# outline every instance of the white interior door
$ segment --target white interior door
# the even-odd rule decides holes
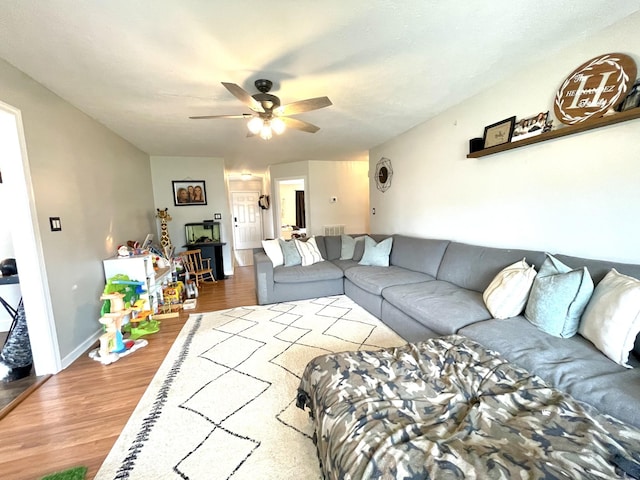
[[[261,213],[258,204],[260,193],[252,191],[231,192],[232,207],[234,224],[233,236],[234,234],[234,246],[236,250],[252,249],[261,247],[262,233],[262,224]]]

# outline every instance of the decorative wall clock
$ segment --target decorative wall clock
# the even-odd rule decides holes
[[[383,157],[377,162],[375,175],[377,188],[382,192],[384,192],[390,188],[393,174],[393,171],[390,159]]]

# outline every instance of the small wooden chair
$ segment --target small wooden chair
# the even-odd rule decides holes
[[[200,248],[179,253],[182,258],[184,267],[190,278],[194,279],[197,287],[200,287],[200,282],[205,280],[208,276],[213,283],[216,283],[216,279],[213,275],[211,266],[210,265],[210,259],[208,258],[203,259]]]

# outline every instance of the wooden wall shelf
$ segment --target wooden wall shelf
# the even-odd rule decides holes
[[[577,124],[567,126],[541,134],[537,136],[488,148],[468,154],[466,158],[478,158],[518,148],[525,146],[558,138],[565,136],[583,132],[593,129],[631,120],[640,118],[640,108],[633,109]]]

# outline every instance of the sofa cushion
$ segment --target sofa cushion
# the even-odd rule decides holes
[[[425,274],[393,266],[386,267],[366,266],[359,265],[345,270],[345,276],[357,286],[366,291],[373,294],[380,295],[385,288],[395,285],[425,282],[434,279]]]
[[[340,268],[344,271],[348,269],[360,265],[354,260],[343,260],[337,259],[339,260],[333,260],[332,263]]]
[[[640,368],[626,369],[613,362],[595,348],[593,344],[579,334],[567,339],[551,336],[533,326],[522,315],[508,320],[492,319],[465,327],[459,333],[472,338],[490,349],[496,350],[509,360],[517,364],[578,399],[594,406],[603,412],[640,427],[640,410],[637,406],[640,387]],[[638,361],[634,359],[631,365],[638,365]]]
[[[273,274],[274,282],[279,283],[291,283],[310,282],[322,280],[329,280],[343,278],[343,271],[331,262],[323,261],[309,266],[304,266],[300,265],[289,267],[280,266],[275,268]]]
[[[330,236],[324,236],[325,252],[323,252],[323,257],[327,260],[335,260],[340,258],[341,252],[341,247],[342,243],[341,236],[337,235],[332,235]]]
[[[391,252],[390,259],[391,264],[427,274],[433,277],[437,276],[438,270],[447,246],[450,242],[447,240],[427,239],[404,236],[405,235],[394,235],[393,247]]]
[[[357,262],[361,260],[364,253],[365,242],[364,241],[364,235],[362,241],[356,242],[354,249],[353,260]]]
[[[495,248],[471,245],[461,243],[451,242],[447,247],[437,274],[437,279],[447,281],[467,289],[483,292],[502,269],[525,257],[529,264],[539,268],[545,259],[544,252],[524,250]]]
[[[612,269],[596,287],[583,315],[579,328],[579,333],[590,341],[609,358],[622,366],[629,368],[628,360],[630,351],[634,348],[634,343],[640,331],[640,281],[632,277],[623,275]]]
[[[287,241],[278,238],[284,260],[284,266],[292,266],[301,264],[301,257],[296,247],[295,242],[291,240]]]
[[[379,242],[374,241],[371,237],[367,236],[364,240],[364,253],[359,263],[360,265],[371,266],[378,266],[385,267],[389,266],[389,258],[393,242],[393,237],[389,237]]]
[[[435,280],[427,282],[392,286],[383,290],[382,294],[384,299],[430,329],[441,335],[456,333],[459,329],[472,323],[491,318],[491,315],[485,306],[481,293],[459,287],[449,282]]]
[[[573,269],[579,268],[586,266],[589,271],[595,286],[609,273],[612,268],[615,268],[619,273],[640,279],[640,264],[630,264],[615,262],[600,260],[589,259],[558,254],[554,256],[560,261]]]
[[[503,319],[513,317],[521,314],[525,307],[534,280],[536,276],[536,272],[534,267],[527,264],[525,259],[511,265],[502,270],[494,279],[483,293],[483,298],[488,309],[494,318]]]
[[[533,324],[550,335],[565,338],[571,337],[577,332],[580,319],[593,291],[593,283],[586,267],[573,270],[558,260],[554,256],[547,254],[547,258],[541,267],[534,282],[525,311],[525,317]]]

